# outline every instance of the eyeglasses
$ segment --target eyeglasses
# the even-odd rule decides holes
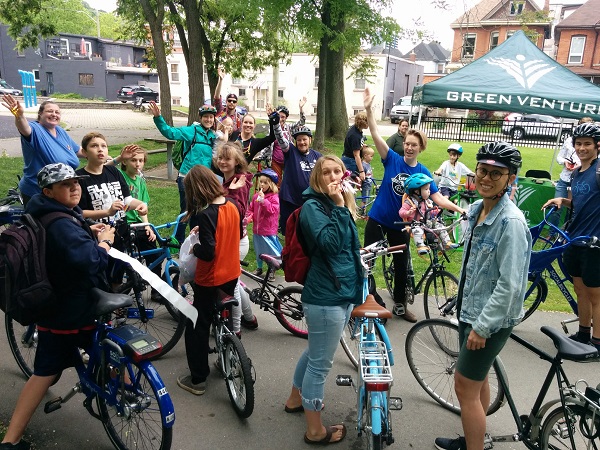
[[[228,99],[227,101],[229,104],[229,102],[233,103],[237,103],[237,100],[233,99]]]
[[[508,171],[505,173],[497,170],[489,171],[484,168],[480,167],[476,167],[476,174],[478,178],[482,179],[486,177],[489,173],[490,178],[494,181],[498,181],[501,177],[505,175],[509,175]]]

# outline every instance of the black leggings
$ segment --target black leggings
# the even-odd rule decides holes
[[[405,290],[407,281],[407,277],[406,273],[408,264],[408,259],[410,256],[409,248],[410,240],[410,233],[389,228],[377,222],[369,217],[365,228],[364,239],[364,247],[386,237],[390,246],[394,246],[403,244],[407,244],[407,249],[402,252],[393,254],[394,268],[394,303],[400,303],[406,306]]]

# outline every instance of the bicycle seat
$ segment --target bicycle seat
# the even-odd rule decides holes
[[[265,261],[268,265],[272,267],[276,270],[280,269],[282,264],[282,260],[281,257],[278,257],[270,255],[265,254],[261,254],[260,257],[261,260]]]
[[[227,294],[223,291],[219,289],[218,292],[218,300],[216,303],[217,310],[220,312],[227,308],[230,304],[232,306],[236,306],[238,305],[238,301],[236,300],[234,296]]]
[[[392,313],[388,310],[382,306],[377,303],[373,295],[369,294],[366,298],[365,302],[361,305],[355,307],[351,313],[351,317],[379,318],[380,319],[392,319]]]
[[[96,302],[94,313],[95,316],[100,316],[108,314],[117,309],[129,306],[132,304],[133,300],[131,296],[125,294],[109,293],[96,288],[91,288],[91,296]]]
[[[565,360],[577,361],[590,361],[599,357],[598,352],[594,346],[578,342],[571,339],[553,328],[546,326],[542,326],[541,331],[552,339],[554,344],[558,351],[558,355]]]

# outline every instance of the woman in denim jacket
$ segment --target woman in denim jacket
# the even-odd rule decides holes
[[[525,296],[531,247],[531,236],[522,212],[507,198],[506,189],[514,182],[518,170],[521,166],[521,155],[517,149],[504,142],[492,142],[481,147],[477,155],[476,186],[482,199],[472,205],[468,215],[469,225],[459,285],[459,353],[455,375],[455,389],[461,408],[461,419],[465,436],[455,439],[439,438],[435,440],[436,448],[454,450],[483,449],[486,425],[486,414],[490,399],[488,372],[494,360],[505,344],[514,326],[518,324],[523,316],[523,300]]]

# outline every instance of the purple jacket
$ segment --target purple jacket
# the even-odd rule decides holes
[[[247,221],[253,220],[253,233],[257,235],[266,236],[277,236],[279,214],[280,210],[279,195],[272,192],[269,192],[265,194],[263,201],[258,202],[258,194],[254,194],[246,215]]]

